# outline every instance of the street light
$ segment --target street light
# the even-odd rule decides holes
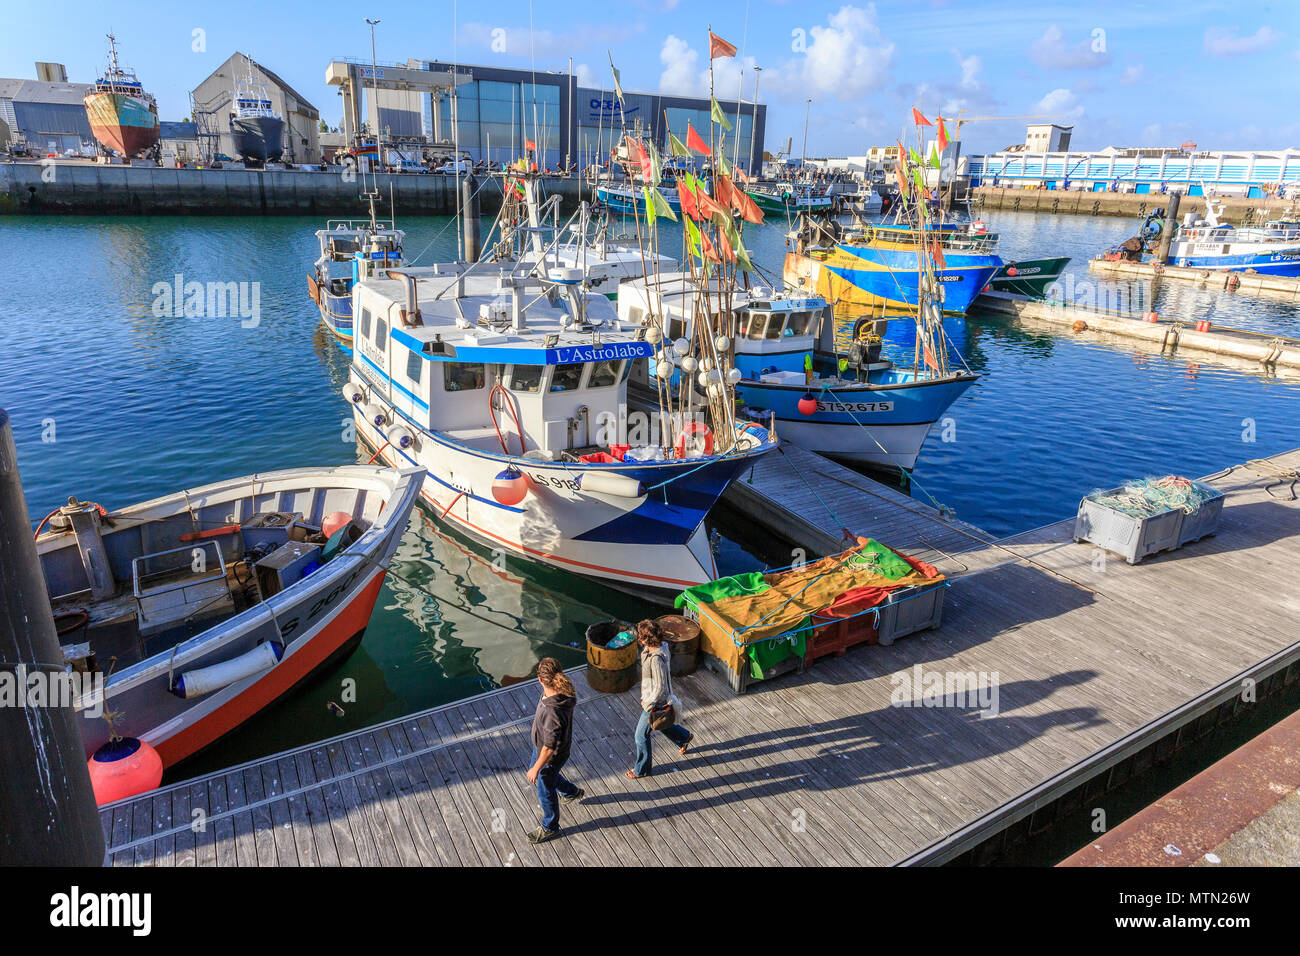
[[[372,91],[374,95],[374,133],[376,137],[376,146],[379,153],[377,160],[382,166],[382,149],[380,141],[380,119],[378,99],[377,72],[377,65],[375,49],[375,33],[374,29],[381,21],[377,19],[364,18],[370,28],[372,51]]]

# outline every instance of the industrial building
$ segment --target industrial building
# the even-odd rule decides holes
[[[235,84],[252,74],[254,81],[265,85],[273,108],[284,121],[284,160],[293,163],[316,163],[320,161],[319,128],[320,115],[318,109],[274,72],[242,53],[235,52],[191,92],[193,115],[200,152],[209,159],[219,154],[234,159],[237,155],[231,132],[230,120]]]
[[[477,160],[507,162],[523,155],[528,140],[536,144],[535,158],[540,167],[587,166],[608,155],[623,127],[638,127],[664,149],[668,130],[684,141],[688,122],[705,135],[710,121],[709,99],[625,90],[621,104],[613,89],[583,88],[570,73],[445,63],[441,61],[412,59],[403,64],[372,65],[359,60],[334,61],[327,70],[327,82],[339,87],[344,100],[344,135],[350,140],[364,121],[369,130],[377,126],[386,138],[423,137],[432,143],[456,145]],[[762,162],[766,113],[764,105],[718,100],[733,129],[725,138],[726,153],[748,172]],[[365,108],[375,82],[379,88]]]
[[[94,142],[83,101],[90,84],[66,82],[66,72],[60,64],[37,63],[37,75],[51,79],[0,79],[0,148],[13,144],[25,144],[35,153],[64,155],[94,151]]]

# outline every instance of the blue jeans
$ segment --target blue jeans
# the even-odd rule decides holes
[[[634,771],[638,776],[649,775],[652,771],[651,739],[652,731],[649,712],[642,710],[635,734],[637,756]],[[679,747],[684,746],[692,736],[680,723],[675,723],[661,732]]]
[[[559,767],[552,764],[542,768],[538,774],[536,784],[537,792],[542,811],[542,826],[547,830],[553,832],[559,829],[559,795],[572,796],[578,791],[578,787],[562,775]],[[534,747],[532,760],[535,764],[539,753]]]

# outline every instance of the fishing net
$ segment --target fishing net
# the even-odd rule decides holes
[[[1207,499],[1214,496],[1214,491],[1186,478],[1177,476],[1165,476],[1156,478],[1137,479],[1119,488],[1105,491],[1099,490],[1089,495],[1088,499],[1108,509],[1135,517],[1149,517],[1176,510],[1181,510],[1188,514],[1195,514]]]

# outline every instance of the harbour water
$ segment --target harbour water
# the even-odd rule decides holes
[[[6,347],[0,355],[0,402],[12,415],[30,511],[36,520],[74,495],[112,508],[227,476],[355,459],[340,391],[348,356],[321,330],[303,278],[316,252],[311,218],[0,218],[0,246],[23,253],[0,309]],[[962,518],[999,535],[1029,529],[1071,513],[1081,495],[1131,476],[1173,471],[1194,476],[1300,445],[1295,409],[1300,382],[1221,367],[1199,359],[1145,356],[1130,346],[1070,337],[1004,319],[975,315],[957,324],[954,343],[981,379],[952,409],[945,433],[932,435],[914,475],[913,494],[943,501]],[[651,610],[599,586],[497,557],[447,533],[423,514],[409,529],[362,646],[347,662],[179,770],[181,775],[213,769],[476,693],[526,675],[540,655],[580,664],[585,625],[606,616],[632,617]],[[1087,273],[1086,258],[1132,234],[1136,222],[998,212],[983,217],[1001,236],[1004,259],[1070,254],[1073,288],[1121,291],[1120,305],[1278,333],[1300,334],[1300,304],[1135,282],[1115,283]],[[192,317],[156,314],[161,288],[179,277],[184,282],[250,283],[248,317]],[[446,218],[403,218],[408,253],[422,264],[456,256],[455,224]],[[780,274],[785,224],[771,224],[746,236],[757,263]],[[763,562],[723,530],[717,542],[723,570],[752,569]]]

